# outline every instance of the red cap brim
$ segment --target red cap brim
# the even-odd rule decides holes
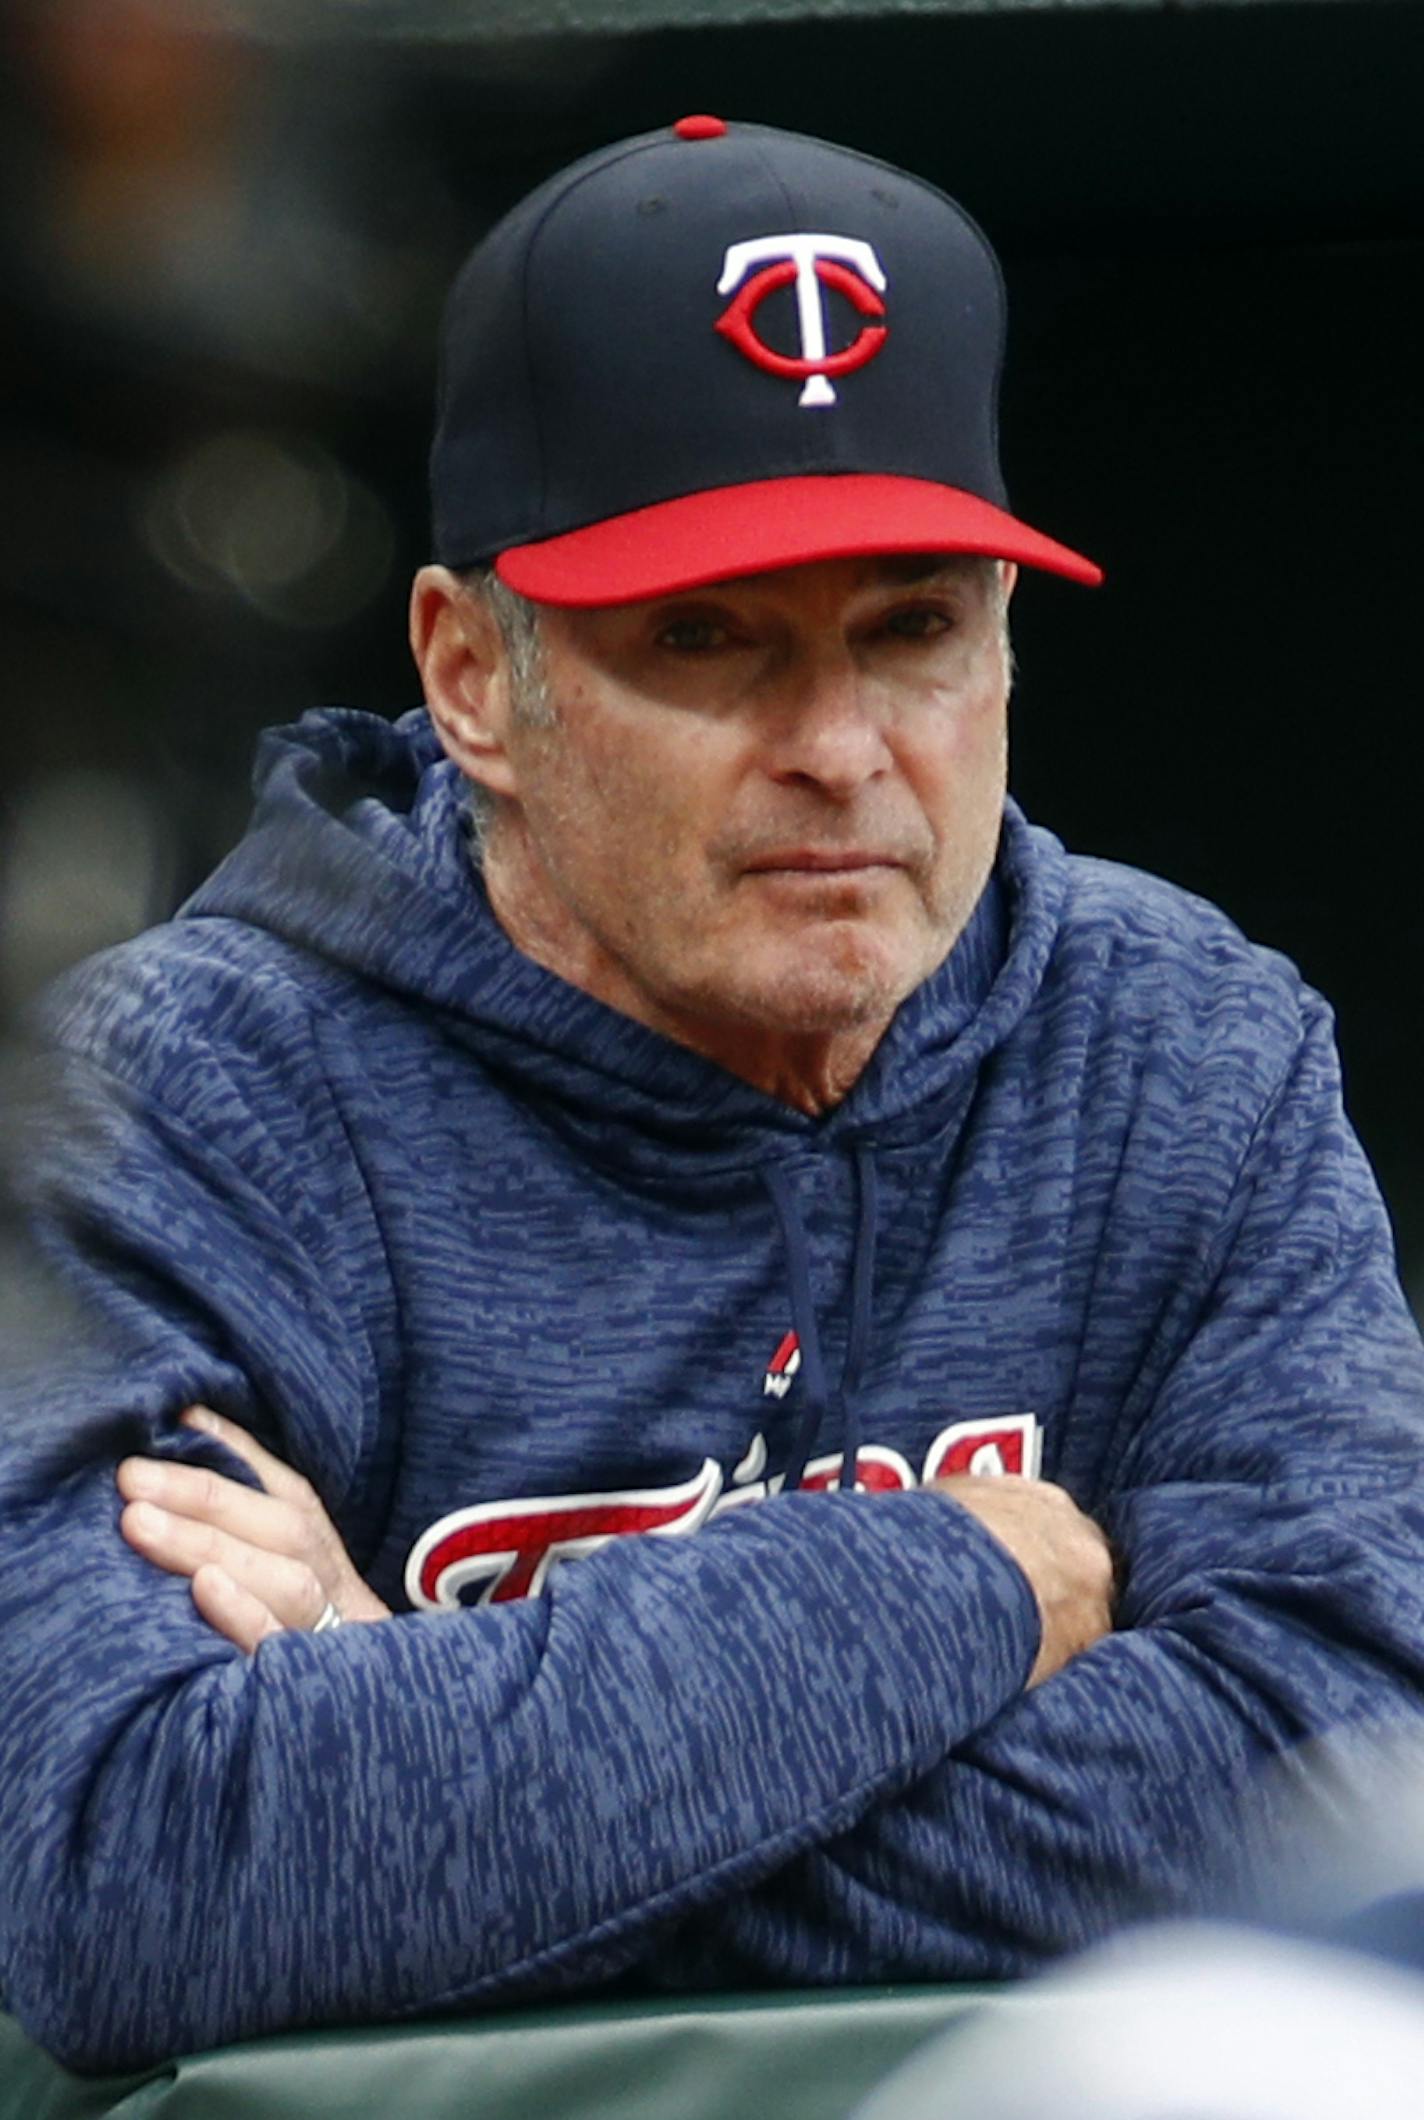
[[[510,588],[533,601],[565,606],[601,606],[657,598],[718,581],[827,559],[896,552],[976,553],[1010,560],[1094,587],[1104,579],[1100,567],[973,494],[929,481],[881,474],[824,474],[773,479],[685,495],[499,554],[495,571]]]

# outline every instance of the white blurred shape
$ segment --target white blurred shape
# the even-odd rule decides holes
[[[1371,2120],[1417,2120],[1424,2111],[1424,1981],[1362,1956],[1223,1925],[1188,1923],[1127,1934],[1060,1972],[1007,1995],[966,2031],[956,2031],[921,2051],[858,2108],[853,2120],[1338,2120],[1357,2111]]]

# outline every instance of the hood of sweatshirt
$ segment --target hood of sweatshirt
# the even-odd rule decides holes
[[[257,926],[328,964],[429,1010],[495,1074],[517,1078],[522,1094],[558,1107],[561,1130],[585,1133],[598,1160],[686,1179],[686,1155],[694,1149],[705,1178],[793,1150],[811,1134],[870,1146],[902,1144],[950,1125],[986,1056],[1008,1036],[1032,1003],[1053,947],[1065,888],[1065,859],[1057,842],[1007,804],[995,872],[962,936],[942,966],[906,999],[852,1092],[828,1115],[808,1117],[537,965],[511,943],[491,911],[472,849],[465,786],[421,708],[392,723],[365,712],[331,708],[265,734],[255,767],[256,808],[246,836],[183,908],[183,918],[223,917]]]

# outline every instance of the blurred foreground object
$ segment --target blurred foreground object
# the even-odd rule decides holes
[[[1184,1924],[1128,1934],[1038,1985],[1036,2011],[1023,2008],[923,2050],[861,2106],[854,2120],[1337,2120],[1353,2111],[1376,2120],[1418,2120],[1424,2093],[1424,1980],[1345,1952],[1217,1924]]]
[[[135,776],[100,770],[79,769],[52,774],[32,788],[11,821],[0,851],[0,1016],[20,1006],[48,980],[77,960],[136,934],[161,916],[170,900],[175,858],[174,834],[155,793]]]

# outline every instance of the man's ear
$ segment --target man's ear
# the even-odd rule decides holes
[[[467,778],[479,782],[496,794],[513,794],[514,782],[505,747],[510,701],[508,662],[495,618],[484,598],[466,587],[449,568],[428,564],[416,573],[410,603],[410,640],[431,719],[447,754]]]

